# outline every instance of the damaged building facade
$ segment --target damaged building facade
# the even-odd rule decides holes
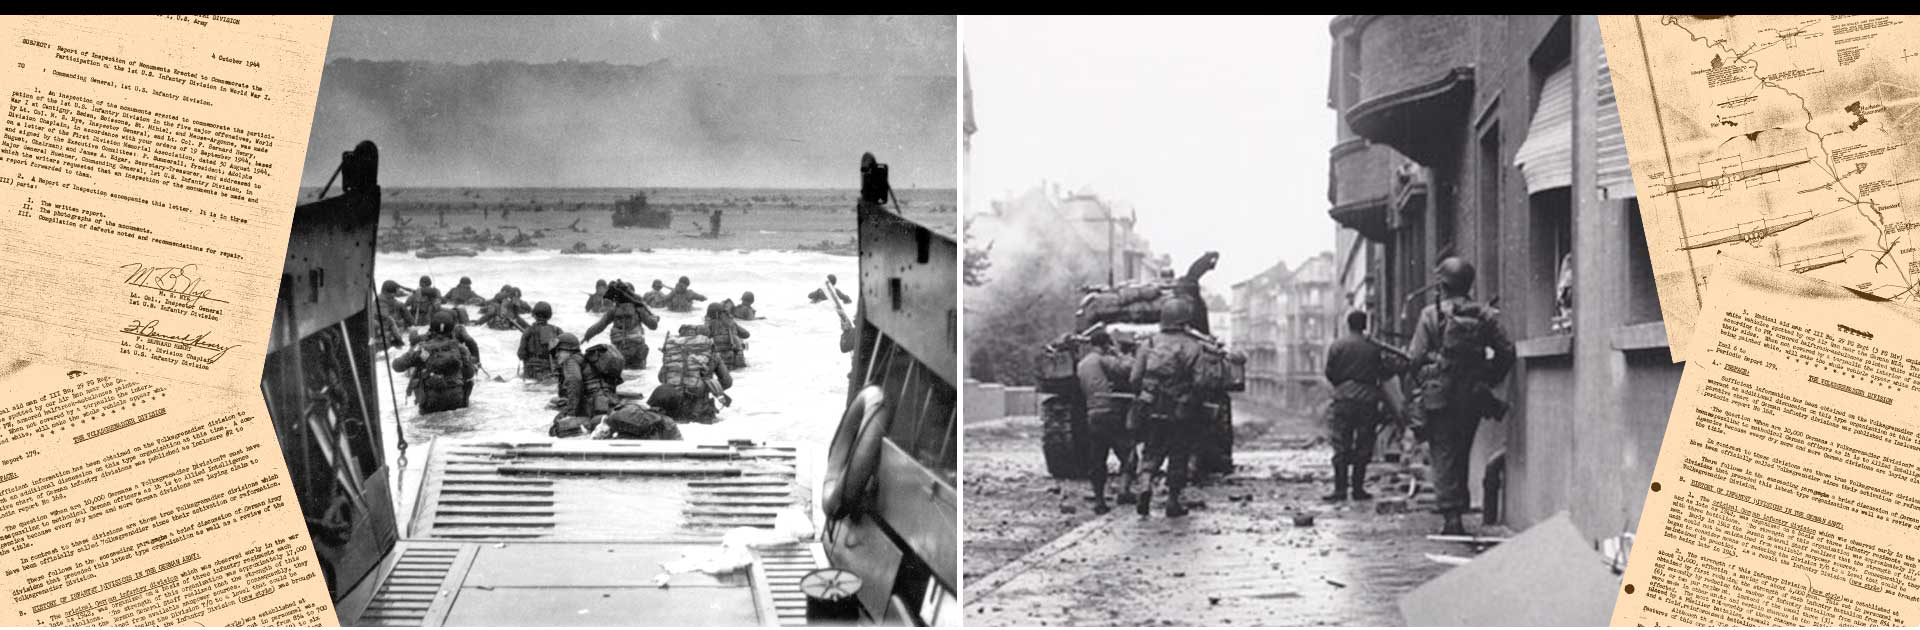
[[[1474,498],[1507,525],[1521,530],[1564,510],[1591,541],[1610,538],[1635,529],[1682,369],[1671,361],[1597,24],[1593,16],[1349,16],[1333,19],[1329,105],[1337,111],[1337,140],[1329,154],[1329,213],[1339,225],[1336,282],[1347,304],[1366,309],[1380,338],[1404,345],[1409,340],[1439,259],[1459,255],[1480,270],[1474,297],[1500,307],[1521,359],[1501,392],[1514,408],[1503,421],[1483,421],[1474,449]],[[1490,502],[1482,490],[1498,487]]]
[[[1268,410],[1296,413],[1315,413],[1329,400],[1331,389],[1323,377],[1326,346],[1341,333],[1340,323],[1347,306],[1338,287],[1334,252],[1323,252],[1290,269],[1283,260],[1267,270],[1232,285],[1232,347],[1247,355],[1247,389],[1238,399]]]

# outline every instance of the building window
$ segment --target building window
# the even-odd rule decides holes
[[[1572,241],[1571,193],[1569,188],[1554,188],[1529,196],[1531,232],[1528,298],[1523,309],[1527,323],[1525,330],[1528,336],[1570,333],[1572,324],[1570,303],[1572,287],[1570,282]]]

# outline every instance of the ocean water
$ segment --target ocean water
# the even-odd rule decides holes
[[[390,279],[412,288],[424,274],[444,293],[466,275],[482,297],[491,297],[504,283],[520,287],[528,304],[546,300],[554,308],[553,324],[579,336],[600,317],[583,310],[597,279],[625,279],[644,293],[656,277],[671,286],[681,275],[690,277],[693,289],[714,301],[739,298],[743,291],[754,291],[759,320],[742,323],[749,333],[746,368],[734,371],[733,406],[721,410],[717,424],[682,424],[682,434],[687,440],[716,441],[739,438],[812,444],[823,453],[843,409],[852,356],[838,351],[840,324],[830,303],[811,304],[805,296],[830,274],[838,275],[844,292],[857,298],[857,258],[809,252],[662,250],[650,253],[569,255],[552,252],[483,252],[479,256],[424,259],[401,253],[379,254],[375,266],[376,284]],[[483,363],[467,409],[421,415],[405,394],[406,376],[385,368],[390,358],[386,353],[375,355],[382,365],[376,372],[382,409],[397,407],[407,440],[416,447],[435,437],[517,440],[545,439],[555,412],[547,408],[556,386],[527,382],[517,378],[519,333],[471,325],[468,330],[480,347]],[[649,357],[647,370],[628,370],[619,391],[645,395],[656,385],[659,350],[667,333],[686,323],[702,323],[704,303],[693,313],[660,312],[660,329],[648,332]],[[604,331],[583,346],[610,341]],[[382,423],[391,427],[393,411],[386,411]],[[424,454],[415,451],[412,463],[419,466]],[[855,304],[845,305],[851,318]]]

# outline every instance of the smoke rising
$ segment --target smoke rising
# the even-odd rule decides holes
[[[968,237],[970,247],[978,240],[991,241],[990,261],[986,284],[965,291],[967,363],[967,378],[1013,385],[1033,385],[1033,364],[1043,345],[1073,331],[1082,285],[1104,284],[1106,269],[1102,249],[1080,242],[1080,230],[1068,216],[1047,201],[1043,192],[1037,190],[1004,204],[992,218],[993,228]]]
[[[494,62],[467,65],[336,60],[326,65],[302,185],[324,184],[340,153],[365,138],[382,146],[382,182],[390,185],[467,186],[856,187],[858,157],[869,150],[891,165],[896,187],[953,187],[953,81],[951,77],[780,76],[704,68],[680,68],[664,61],[642,66],[568,62],[545,64]]]

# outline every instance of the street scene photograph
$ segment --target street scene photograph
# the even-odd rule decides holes
[[[341,625],[466,626],[631,626],[957,623],[958,619],[957,184],[957,18],[949,16],[339,16],[332,28],[262,386]]]
[[[966,623],[981,626],[1607,625],[1682,368],[1672,362],[1597,22],[1593,16],[1342,16],[1257,17],[963,17],[962,42],[963,528]]]

